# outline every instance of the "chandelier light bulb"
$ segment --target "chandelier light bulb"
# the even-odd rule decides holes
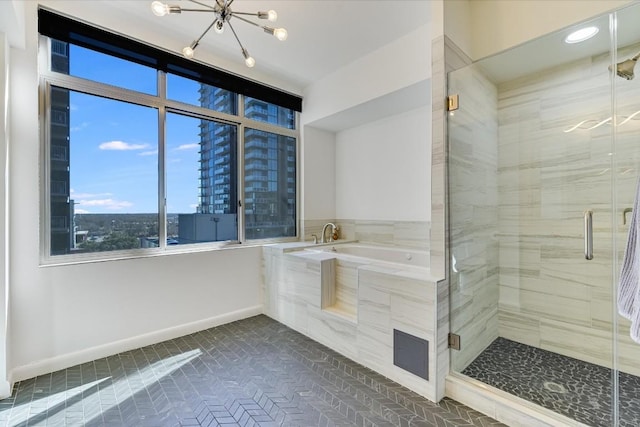
[[[194,49],[190,46],[186,46],[188,47],[183,48],[182,52],[185,57],[189,59],[192,59],[194,56]]]
[[[273,33],[276,38],[281,41],[285,41],[287,39],[288,35],[287,30],[283,28],[278,28],[274,30],[274,33]]]
[[[233,12],[230,6],[234,0],[215,0],[215,6],[210,6],[195,0],[187,0],[206,8],[183,8],[177,5],[170,5],[160,0],[154,0],[150,3],[153,14],[160,17],[170,14],[180,14],[184,12],[207,12],[213,15],[213,19],[202,33],[189,45],[183,48],[182,53],[186,59],[194,59],[195,50],[203,38],[207,33],[213,29],[217,34],[221,34],[225,31],[226,23],[227,23],[240,48],[244,58],[246,66],[250,68],[254,67],[256,63],[255,59],[249,55],[237,35],[235,30],[230,21],[234,16],[238,20],[263,29],[267,33],[275,36],[278,40],[283,41],[288,38],[288,31],[284,28],[275,28],[268,26],[264,26],[242,16],[245,15],[252,16],[262,20],[267,20],[274,23],[278,17],[276,10],[259,11],[255,13],[245,12]]]
[[[169,5],[165,4],[160,1],[157,0],[152,2],[151,6],[153,13],[157,16],[164,16],[168,14],[169,14]]]
[[[255,66],[255,60],[253,59],[245,48],[242,48],[241,53],[242,51],[242,54],[245,59],[245,63],[247,67],[251,68]]]
[[[218,19],[219,20],[216,20],[214,27],[214,31],[218,34],[222,34],[224,31],[224,22]]]

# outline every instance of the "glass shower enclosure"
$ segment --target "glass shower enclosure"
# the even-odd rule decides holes
[[[459,108],[448,115],[450,331],[460,336],[460,350],[451,350],[451,371],[464,381],[479,382],[502,394],[526,400],[539,411],[557,414],[558,418],[593,426],[640,426],[640,344],[630,338],[630,321],[620,314],[618,282],[631,222],[640,172],[640,76],[629,80],[640,46],[640,4],[635,4],[546,36],[449,73],[448,91],[459,96]],[[588,26],[599,28],[597,35],[583,43],[567,44],[564,39],[571,31]]]

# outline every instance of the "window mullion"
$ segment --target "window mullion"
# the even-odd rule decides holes
[[[237,181],[238,215],[238,226],[239,242],[246,242],[245,217],[245,185],[244,156],[244,140],[245,128],[243,124],[238,126],[237,137]]]
[[[166,74],[158,69],[158,95],[161,101],[162,105],[158,110],[158,208],[159,216],[158,237],[159,239],[158,244],[160,249],[165,249],[167,245],[167,211],[166,176],[166,109],[165,105],[166,97]]]

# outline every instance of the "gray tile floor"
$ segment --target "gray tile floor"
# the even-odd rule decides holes
[[[265,316],[256,317],[232,323],[154,345],[123,353],[17,383],[12,396],[0,402],[0,426],[240,426],[497,426],[502,424],[447,398],[437,405]]]

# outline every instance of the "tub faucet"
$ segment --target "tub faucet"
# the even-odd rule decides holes
[[[337,229],[336,225],[332,223],[328,223],[323,226],[322,232],[321,239],[320,243],[325,243],[334,241],[333,236]],[[329,241],[325,240],[326,229],[330,226],[331,226],[331,230],[330,235],[328,240]]]

